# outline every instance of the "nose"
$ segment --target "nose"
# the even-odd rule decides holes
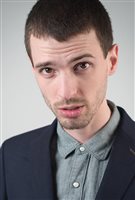
[[[79,89],[79,81],[76,76],[72,74],[69,74],[65,73],[67,74],[62,74],[59,78],[58,89],[58,93],[59,97],[63,98],[64,99],[68,99],[66,100],[73,98],[75,98],[77,96]]]

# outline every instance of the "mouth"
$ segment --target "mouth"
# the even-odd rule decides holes
[[[65,106],[61,107],[58,109],[59,113],[62,117],[71,118],[76,118],[80,116],[82,111],[84,107],[83,105],[72,105],[68,106]]]

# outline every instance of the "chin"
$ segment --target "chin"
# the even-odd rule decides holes
[[[70,130],[78,129],[82,129],[86,127],[86,125],[87,127],[90,122],[87,120],[79,121],[81,120],[74,119],[72,120],[59,120],[60,123],[63,128]]]

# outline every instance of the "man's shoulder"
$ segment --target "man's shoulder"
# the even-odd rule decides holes
[[[134,122],[131,118],[123,108],[119,107],[118,108],[118,109],[120,113],[120,122],[118,128],[121,132],[123,132],[125,136],[131,139],[134,144],[135,144],[135,120]]]
[[[55,131],[56,127],[56,122],[57,124],[56,120],[50,125],[49,125],[32,130],[28,131],[29,132],[22,133],[18,135],[14,136],[10,138],[5,141],[4,142],[2,146],[5,150],[8,149],[8,151],[13,150],[18,150],[18,151],[23,149],[27,151],[27,150],[30,146],[32,144],[36,143],[36,141],[40,140],[40,141],[44,140],[48,141],[50,140],[52,136]]]

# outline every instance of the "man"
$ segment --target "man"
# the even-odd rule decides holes
[[[107,12],[101,3],[97,0],[43,0],[39,0],[32,9],[27,18],[25,29],[25,41],[26,49],[32,63],[34,73],[46,103],[56,116],[56,120],[49,126],[38,129],[12,138],[3,143],[1,150],[0,189],[0,200],[10,199],[15,200],[52,200],[56,199],[65,200],[135,200],[135,124],[132,120],[122,108],[118,107],[112,102],[106,99],[106,93],[108,76],[112,75],[116,69],[118,58],[118,46],[113,41],[111,22]]]

